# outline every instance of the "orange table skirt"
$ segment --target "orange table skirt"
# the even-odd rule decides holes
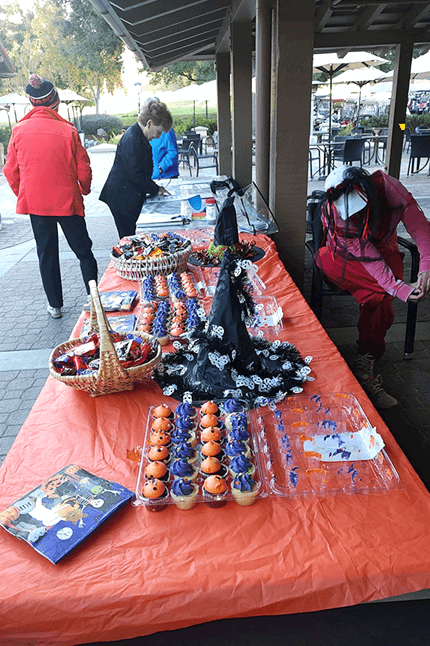
[[[293,343],[304,356],[314,356],[311,366],[315,381],[305,383],[305,393],[329,394],[336,391],[349,392],[358,398],[370,420],[380,432],[405,487],[382,495],[338,495],[259,499],[252,507],[239,507],[232,502],[215,511],[202,504],[185,513],[172,506],[155,515],[141,507],[128,506],[56,567],[5,531],[0,531],[2,574],[0,581],[0,644],[65,645],[125,639],[229,617],[296,613],[351,605],[430,587],[430,496],[280,262],[274,243],[261,234],[256,241],[267,253],[257,266],[269,294],[275,295],[284,312],[284,329],[278,338]],[[94,398],[76,391],[49,377],[0,470],[0,509],[4,507],[67,464],[75,462],[91,472],[134,489],[138,466],[126,458],[127,450],[142,443],[148,407],[161,400],[176,406],[151,380],[136,386],[133,391]],[[100,283],[100,289],[132,288],[135,284],[119,279],[111,265]]]

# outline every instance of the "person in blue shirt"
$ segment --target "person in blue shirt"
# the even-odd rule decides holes
[[[179,177],[178,162],[178,150],[175,133],[172,127],[167,133],[162,133],[160,138],[151,140],[150,143],[152,148],[153,160],[153,167],[152,180],[167,178]]]

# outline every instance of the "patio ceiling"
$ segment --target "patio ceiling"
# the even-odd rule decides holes
[[[154,71],[177,61],[215,59],[215,52],[230,51],[230,20],[254,20],[256,10],[256,0],[91,0],[92,4],[108,23],[114,31],[146,66]],[[344,53],[353,49],[372,49],[381,55],[406,39],[412,39],[416,47],[424,53],[430,48],[430,1],[426,0],[415,2],[400,0],[396,2],[382,2],[378,0],[315,0],[315,51],[340,51]]]

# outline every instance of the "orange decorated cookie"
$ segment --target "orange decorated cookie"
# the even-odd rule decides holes
[[[205,456],[211,456],[215,457],[220,455],[222,451],[220,445],[216,442],[211,440],[211,441],[206,442],[202,447],[202,455]]]
[[[167,417],[157,417],[153,422],[151,426],[152,430],[155,431],[164,431],[164,432],[168,431],[172,428],[172,424]]]
[[[152,461],[160,461],[167,462],[169,458],[169,453],[168,449],[164,446],[150,446],[148,453],[148,459]]]
[[[201,433],[201,438],[203,442],[208,442],[212,440],[216,442],[220,442],[223,438],[220,429],[217,427],[209,427],[204,429]]]
[[[165,494],[166,490],[165,484],[160,480],[156,478],[149,478],[145,483],[143,489],[143,494],[145,498],[152,499],[158,499]]]
[[[166,466],[163,462],[159,461],[155,461],[149,463],[145,468],[144,472],[145,478],[155,478],[159,479],[164,480],[168,479],[169,473],[168,475],[168,470]]]
[[[217,426],[218,423],[218,419],[216,415],[212,414],[205,414],[201,419],[201,426],[204,428],[213,427]]]
[[[171,442],[171,438],[170,434],[164,431],[152,431],[150,435],[150,445],[157,446],[167,446]]]
[[[153,413],[154,417],[158,418],[159,417],[166,417],[168,418],[172,416],[172,412],[170,408],[166,405],[162,404],[155,408],[154,407]]]
[[[211,414],[216,415],[220,412],[216,403],[212,401],[207,401],[202,405],[201,410],[201,414],[204,415]]]

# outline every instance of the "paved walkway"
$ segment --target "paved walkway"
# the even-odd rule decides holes
[[[41,283],[33,238],[27,216],[16,216],[15,211],[15,197],[0,173],[0,210],[3,228],[0,232],[0,290],[3,306],[0,315],[0,381],[4,385],[0,390],[0,463],[3,461],[49,374],[47,362],[51,349],[68,338],[82,309],[86,296],[77,260],[61,235],[60,250],[64,295],[63,319],[52,320],[46,312],[46,300]],[[403,359],[404,323],[406,319],[406,305],[396,301],[396,322],[389,334],[386,354],[380,368],[387,390],[399,399],[399,406],[387,412],[382,412],[382,416],[425,483],[430,488],[430,353],[430,298],[420,305],[414,359],[405,363]],[[85,198],[87,224],[101,276],[109,263],[110,249],[117,241],[117,233],[109,209],[97,199],[111,162],[108,155],[91,154],[94,178],[92,193]],[[324,298],[323,325],[350,365],[353,359],[356,334],[357,307],[352,297]],[[430,180],[425,173],[408,180],[403,173],[401,178],[416,197],[430,220]],[[309,299],[310,287],[310,259],[308,258],[304,295]],[[308,190],[323,189],[323,181],[311,181]]]

